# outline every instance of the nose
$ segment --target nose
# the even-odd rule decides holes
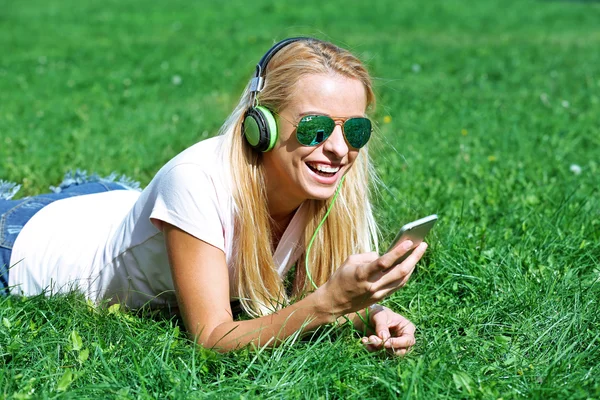
[[[333,154],[340,159],[347,155],[349,151],[349,147],[347,143],[343,134],[342,127],[340,123],[336,123],[334,130],[327,140],[323,143],[323,150]]]

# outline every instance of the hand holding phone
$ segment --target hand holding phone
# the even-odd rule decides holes
[[[434,214],[427,217],[414,221],[403,226],[398,233],[387,250],[386,253],[393,249],[398,243],[407,240],[411,240],[413,243],[413,248],[397,261],[401,262],[408,257],[417,246],[422,243],[425,237],[435,224],[438,218],[436,214]]]
[[[425,244],[418,247],[437,219],[436,214],[413,222],[402,227],[391,247],[392,248],[405,239],[410,239],[413,243],[409,252],[411,253],[416,249],[415,259],[410,259],[403,265],[397,266],[407,255],[403,254],[406,248],[389,250],[386,254],[380,256],[371,252],[367,253],[357,254],[353,257],[348,257],[345,261],[322,286],[318,287],[322,301],[333,315],[340,316],[363,309],[382,300],[389,295],[403,287],[410,278],[416,263],[424,253],[426,249]]]

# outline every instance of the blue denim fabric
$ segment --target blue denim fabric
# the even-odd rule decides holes
[[[46,194],[15,200],[10,200],[21,187],[11,183],[0,181],[0,293],[8,294],[9,263],[13,246],[18,235],[28,221],[41,209],[54,201],[70,197],[114,190],[139,190],[139,184],[123,176],[119,178],[114,174],[104,178],[94,175],[89,176],[83,171],[78,171],[74,173],[68,173],[62,183],[57,187],[49,187],[54,192]]]

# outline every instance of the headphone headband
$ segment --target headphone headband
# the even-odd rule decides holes
[[[258,151],[265,152],[271,150],[276,144],[278,135],[276,119],[271,111],[265,107],[259,106],[257,96],[263,90],[265,78],[265,73],[267,65],[273,56],[284,47],[294,42],[304,40],[312,40],[308,37],[295,37],[282,40],[271,47],[267,52],[260,60],[256,67],[256,71],[251,81],[249,90],[252,100],[252,106],[246,111],[242,126],[242,130],[248,144],[254,149]]]
[[[312,38],[306,37],[295,37],[293,38],[288,38],[281,41],[272,46],[263,56],[260,60],[256,67],[256,70],[254,76],[251,81],[250,88],[250,92],[255,94],[263,90],[264,84],[264,75],[268,64],[272,57],[280,50],[284,47],[291,43],[303,40],[309,40]]]

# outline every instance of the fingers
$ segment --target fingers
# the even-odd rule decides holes
[[[394,337],[408,337],[412,338],[413,342],[415,337],[416,327],[411,321],[399,314],[395,314],[396,318],[397,318],[393,326],[389,329]]]
[[[410,278],[413,272],[417,262],[421,259],[427,248],[427,244],[423,242],[416,248],[414,250],[410,256],[400,264],[383,272],[383,274],[374,283],[373,288],[377,293],[376,297],[382,298],[397,290],[406,284]]]
[[[382,266],[387,266],[384,268],[388,268],[394,265],[394,264],[414,247],[414,243],[410,240],[407,240],[402,242],[391,250],[385,254],[383,254],[380,258]]]
[[[410,320],[380,305],[376,305],[371,307],[373,311],[370,315],[370,319],[374,326],[375,331],[378,335],[372,335],[362,338],[362,342],[366,349],[371,352],[385,350],[391,354],[402,356],[406,354],[415,344],[415,335],[416,327]]]
[[[370,264],[367,267],[365,271],[368,274],[376,274],[389,268],[394,265],[395,261],[411,249],[413,245],[413,242],[409,240],[401,243],[389,252],[372,260]]]
[[[411,241],[407,241],[406,245],[402,249],[394,250],[384,256],[390,255],[390,258],[393,259],[392,266],[400,263],[404,264],[408,261],[413,265],[417,263],[421,258],[425,252],[428,246],[427,243],[423,242],[414,247]]]
[[[417,246],[410,240],[406,240],[401,243],[390,251],[374,260],[369,267],[370,272],[375,272],[385,270],[393,266],[402,262],[406,259],[410,258],[413,254],[417,253],[418,257],[415,259],[419,260],[426,248],[426,243],[424,242]],[[425,243],[425,248],[420,247]],[[421,251],[416,251],[421,248]]]
[[[345,264],[350,264],[357,268],[358,276],[361,279],[367,280],[371,272],[370,272],[369,268],[371,264],[376,261],[379,256],[377,252],[371,252],[369,253],[365,253],[350,255],[347,259]]]
[[[390,330],[389,331],[390,322],[387,314],[384,307],[378,304],[375,304],[371,306],[370,305],[369,310],[371,310],[370,319],[374,326],[374,330],[377,334],[378,337],[385,341],[391,337]]]
[[[370,263],[374,261],[379,257],[378,253],[374,252],[369,252],[367,253],[363,253],[350,255],[348,258],[349,261],[354,264],[366,264]]]
[[[427,244],[423,243],[413,249],[414,245],[412,241],[408,240],[403,242],[386,254],[379,256],[375,253],[364,253],[349,256],[344,264],[332,277],[324,287],[331,288],[328,292],[337,293],[333,304],[339,304],[340,315],[358,310],[382,299],[405,284],[410,277],[416,264],[421,258],[427,248]],[[398,264],[398,259],[404,256],[408,251],[413,251],[402,263]],[[340,297],[339,292],[345,295]]]
[[[412,335],[404,337],[391,338],[384,340],[377,336],[371,335],[371,336],[362,338],[362,342],[366,349],[371,352],[380,351],[384,349],[388,352],[395,355],[404,355],[415,345],[415,339]]]
[[[416,327],[411,321],[401,315],[396,314],[394,324],[391,328],[392,337],[384,343],[384,346],[388,352],[401,356],[405,355],[412,347],[416,343],[415,336]]]
[[[374,335],[372,335],[368,337],[363,337],[362,340],[363,345],[365,345],[366,349],[370,352],[381,350],[382,347],[384,342],[378,337]]]
[[[412,350],[409,348],[407,349],[402,349],[390,351],[387,351],[395,356],[403,357],[404,356],[409,352]]]
[[[372,346],[380,348],[384,347],[384,348],[392,350],[397,349],[406,349],[411,347],[415,344],[415,340],[414,336],[410,335],[399,337],[391,337],[385,340],[375,335],[371,335],[368,337],[363,337],[363,343],[368,344]]]
[[[412,335],[414,338],[414,335],[416,331],[416,326],[410,321],[404,317],[398,314],[399,320],[399,321],[393,329],[395,333],[402,333],[406,335]]]
[[[411,347],[415,344],[415,339],[414,335],[407,334],[400,337],[392,337],[384,341],[383,345],[386,349],[395,350],[403,349],[407,349]]]

